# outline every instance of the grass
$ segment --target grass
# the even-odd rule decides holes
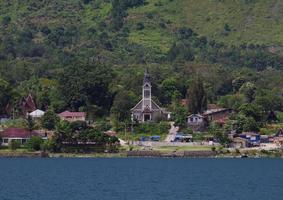
[[[155,147],[154,150],[170,152],[171,151],[211,151],[211,146],[162,146],[160,147]]]
[[[132,27],[132,32],[130,36],[130,41],[146,46],[149,46],[162,52],[166,52],[176,39],[173,33],[180,27],[186,26],[191,28],[200,35],[206,36],[210,39],[214,39],[225,43],[238,45],[244,43],[252,43],[279,46],[283,46],[283,2],[280,0],[270,0],[252,1],[240,0],[236,1],[226,0],[197,0],[148,0],[145,6],[130,9],[127,19],[127,24]],[[133,27],[139,22],[144,23],[145,29],[141,31],[134,30]],[[225,23],[229,26],[231,31],[225,33],[224,29]],[[165,23],[167,28],[159,28],[160,23]]]

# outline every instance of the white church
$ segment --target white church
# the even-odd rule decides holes
[[[142,90],[142,98],[138,104],[133,108],[131,109],[132,115],[133,120],[136,120],[140,122],[154,122],[158,120],[156,119],[170,119],[170,113],[167,112],[163,109],[158,106],[152,99],[152,87],[150,79],[150,76],[147,71],[146,71],[144,75]]]

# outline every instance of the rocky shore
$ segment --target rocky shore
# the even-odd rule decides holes
[[[164,151],[147,150],[149,151],[141,150],[136,150],[134,151],[123,151],[116,153],[90,153],[86,154],[80,153],[58,153],[36,152],[28,152],[6,151],[0,151],[0,158],[122,158],[141,157],[145,157],[168,158],[283,158],[283,150],[263,151],[257,151],[253,150],[247,151],[248,150],[240,151],[235,151],[231,152],[227,151],[170,151],[162,152]]]

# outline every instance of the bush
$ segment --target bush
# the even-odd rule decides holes
[[[55,127],[56,123],[60,121],[60,119],[53,110],[48,110],[44,115],[41,120],[41,121],[43,128],[45,128],[49,130],[51,130],[55,129]]]
[[[21,143],[17,140],[11,140],[9,144],[9,148],[12,150],[15,150],[21,147]]]
[[[167,134],[170,128],[170,127],[169,123],[165,122],[161,122],[159,123],[145,123],[139,124],[134,128],[134,132],[137,134],[152,135],[162,135]]]
[[[56,145],[56,141],[52,140],[46,140],[45,142],[44,140],[44,144],[43,142],[41,146],[42,151],[57,152],[58,150],[59,149],[57,143]]]
[[[41,146],[43,143],[44,142],[42,138],[34,136],[32,136],[26,144],[26,146],[29,150],[33,150],[38,151],[41,149]]]

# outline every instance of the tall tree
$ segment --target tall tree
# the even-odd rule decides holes
[[[193,80],[191,85],[189,89],[188,96],[188,111],[194,114],[201,113],[205,110],[207,109],[207,97],[206,93],[202,79],[198,76]]]

